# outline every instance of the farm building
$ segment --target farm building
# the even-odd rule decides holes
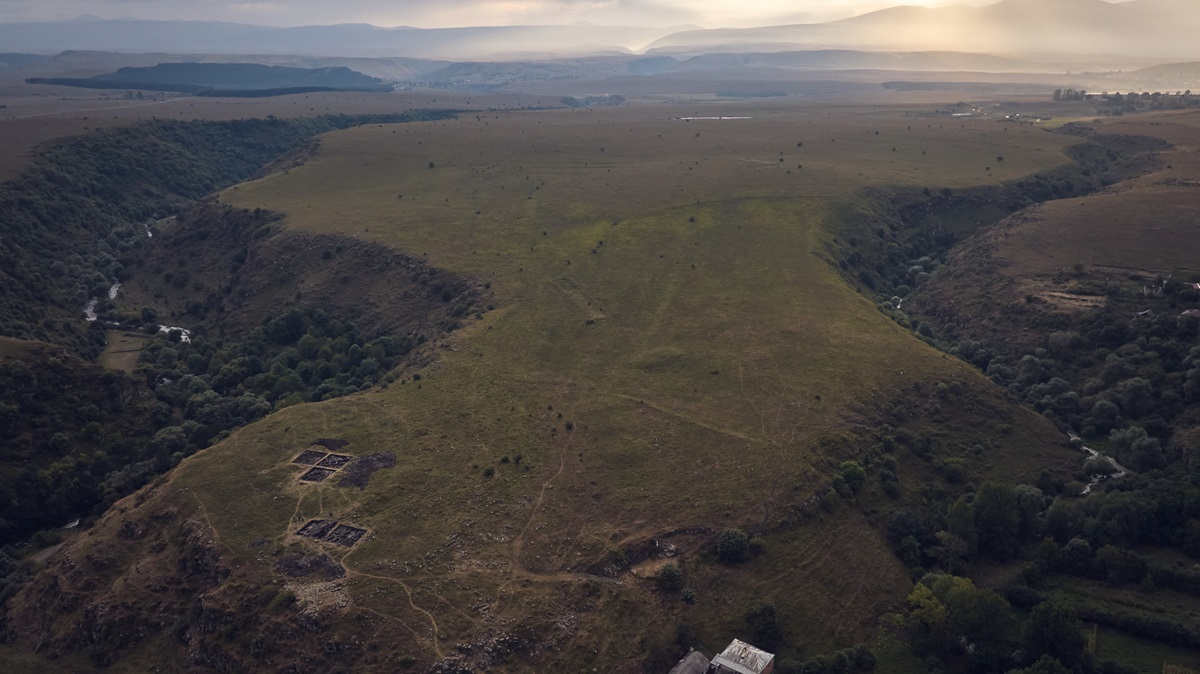
[[[692,650],[670,670],[667,674],[707,674],[709,669],[710,661],[703,654],[698,651]]]
[[[757,648],[738,639],[734,639],[723,652],[717,655],[710,661],[699,651],[691,651],[670,670],[667,674],[771,674],[774,670],[774,655]]]
[[[774,655],[759,649],[735,638],[723,652],[715,656],[710,663],[710,674],[771,674],[774,669]]]

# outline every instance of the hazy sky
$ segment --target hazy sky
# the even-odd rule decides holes
[[[199,19],[282,25],[354,22],[430,27],[534,23],[539,24],[590,22],[613,25],[661,25],[744,26],[771,23],[816,21],[840,18],[896,4],[949,5],[953,0],[0,0],[0,20],[60,19],[91,15],[107,18]],[[985,5],[988,0],[957,0]]]

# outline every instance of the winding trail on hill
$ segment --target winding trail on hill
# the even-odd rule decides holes
[[[759,444],[769,444],[764,440],[751,436],[741,432],[707,423],[696,418],[670,409],[662,405],[646,399],[621,393],[612,393],[613,396],[638,403],[651,408],[659,412],[716,433],[739,439],[748,442]]]
[[[553,484],[565,471],[567,453],[571,444],[572,433],[568,433],[560,443],[560,461],[559,466],[555,473],[542,483],[537,497],[532,504],[530,515],[522,529],[513,539],[510,546],[510,578],[498,588],[498,594],[517,577],[532,579],[565,580],[573,580],[573,574],[540,574],[529,571],[523,564],[521,560],[521,554],[526,536],[532,527],[544,503],[547,490],[551,488]]]
[[[395,616],[368,607],[358,606],[354,606],[355,609],[389,620],[393,620],[401,624],[406,629],[413,634],[414,637],[420,639],[421,635],[411,626],[401,619]]]
[[[412,588],[404,579],[365,572],[351,567],[348,562],[348,558],[356,549],[351,548],[338,561],[348,577],[359,577],[382,581],[399,585],[405,593],[409,606],[413,611],[423,615],[428,619],[431,630],[431,649],[439,660],[445,656],[440,644],[440,627],[434,614],[415,603]],[[421,635],[408,623],[397,617],[366,606],[355,604],[354,608],[382,618],[396,621],[412,633],[415,638],[422,639]],[[291,515],[286,524],[282,537],[289,536],[300,512],[302,503],[310,492],[306,490],[301,492]],[[325,405],[317,405],[316,409],[320,411],[323,435],[329,435],[332,428],[329,412]],[[323,491],[318,489],[318,515],[324,512]],[[201,508],[207,521],[207,513],[201,501]],[[210,521],[209,526],[216,532]]]
[[[350,550],[339,561],[345,570],[348,577],[363,577],[398,584],[404,591],[411,609],[426,616],[429,620],[432,631],[432,649],[438,659],[445,657],[440,645],[439,633],[440,629],[435,616],[429,611],[419,606],[414,602],[412,589],[404,580],[394,577],[368,573],[354,569],[347,563],[346,559],[354,550]]]
[[[215,542],[226,549],[230,554],[236,556],[236,552],[233,547],[223,541],[218,530],[213,523],[209,515],[208,510],[201,498],[193,491],[189,490],[192,496],[196,501],[199,507],[200,513],[211,532]]]
[[[570,450],[573,433],[569,431],[561,442],[560,459],[559,466],[555,473],[542,483],[538,496],[533,502],[530,515],[521,531],[512,539],[510,547],[510,563],[509,578],[497,587],[495,605],[500,604],[500,596],[511,583],[518,579],[540,582],[564,582],[568,583],[589,582],[596,582],[614,585],[622,585],[619,579],[591,574],[565,571],[549,572],[537,572],[529,570],[522,562],[521,555],[527,533],[532,529],[545,501],[547,491],[552,488],[555,481],[565,472],[567,456]]]

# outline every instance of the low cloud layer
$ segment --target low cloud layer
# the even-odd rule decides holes
[[[362,22],[380,25],[406,25],[426,27],[485,25],[592,23],[611,25],[669,26],[690,25],[715,26],[744,26],[778,22],[818,21],[839,18],[895,4],[945,4],[945,0],[744,0],[340,0],[215,0],[197,3],[193,0],[0,0],[0,21],[67,19],[82,16],[97,16],[103,18],[172,19],[227,21],[276,25],[300,25]]]

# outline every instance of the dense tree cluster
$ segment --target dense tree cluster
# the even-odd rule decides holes
[[[1195,95],[1190,90],[1182,92],[1130,92],[1126,94],[1106,92],[1097,96],[1092,96],[1088,98],[1095,101],[1099,114],[1118,116],[1129,113],[1158,110],[1174,110],[1200,107],[1200,96]]]
[[[1022,355],[988,354],[988,347],[972,342],[959,345],[956,350],[979,363],[985,358],[986,373],[1065,429],[1076,430],[1085,438],[1106,440],[1119,462],[1139,472],[1162,467],[1170,460],[1194,453],[1192,429],[1197,422],[1188,411],[1200,400],[1200,319],[1183,309],[1200,305],[1200,293],[1178,282],[1154,282],[1166,288],[1164,297],[1152,302],[1159,311],[1133,311],[1130,304],[1115,298],[1107,310],[1094,314],[1077,325],[1047,334],[1045,347]],[[1172,443],[1172,431],[1181,430]]]
[[[994,591],[978,588],[970,579],[942,573],[930,573],[918,582],[907,598],[903,627],[915,652],[925,657],[926,670],[933,673],[951,670],[982,672],[1036,673],[1121,674],[1132,671],[1112,662],[1098,662],[1088,650],[1076,612],[1058,602],[1039,600],[1023,618],[1007,599]]]
[[[1071,88],[1057,88],[1053,93],[1053,101],[1082,101],[1086,99],[1087,95],[1086,90],[1078,90]]]
[[[1053,588],[1056,575],[1077,576],[1116,586],[1128,586],[1142,590],[1163,588],[1200,597],[1200,574],[1193,569],[1161,564],[1135,551],[1145,545],[1177,549],[1200,560],[1200,478],[1178,463],[1167,470],[1127,478],[1086,499],[1051,495],[1064,485],[1045,475],[1038,486],[987,484],[940,506],[930,505],[898,510],[889,517],[886,534],[895,552],[927,588],[917,587],[910,599],[909,622],[911,642],[919,651],[932,652],[942,647],[941,656],[949,657],[965,640],[975,644],[970,656],[980,657],[992,647],[973,641],[966,626],[953,627],[953,609],[946,587],[967,585],[965,579],[945,586],[947,574],[961,574],[978,560],[1017,562],[1022,566],[1019,583],[1006,589],[1005,598],[1022,608],[1032,608],[1049,600],[1043,588]],[[1055,609],[1136,635],[1181,647],[1200,647],[1200,631],[1167,616],[1152,614],[1097,601],[1079,601]],[[1063,652],[1046,652],[1071,671],[1117,671],[1068,657]],[[995,660],[994,666],[973,662],[970,671],[998,671],[1021,663],[1011,657]],[[1011,617],[1006,608],[993,610],[992,625],[1003,626]],[[1011,632],[996,646],[1001,654],[1017,647]],[[1069,630],[1046,643],[1062,643],[1075,634]],[[1049,628],[1026,629],[1026,635],[1037,635]],[[1039,651],[1026,644],[1026,654],[1036,658]],[[989,632],[989,639],[1004,631]]]
[[[200,339],[189,342],[159,340],[143,351],[139,372],[160,399],[182,412],[183,424],[166,430],[205,446],[217,433],[255,420],[271,410],[301,402],[319,401],[359,391],[374,384],[424,338],[386,336],[368,341],[360,335],[353,324],[331,317],[320,309],[294,310],[270,319],[244,337],[234,340]]]
[[[242,338],[179,341],[179,334],[160,336],[144,350],[134,379],[122,373],[104,371],[65,354],[31,363],[16,359],[0,360],[0,428],[7,438],[0,460],[15,467],[0,477],[0,545],[14,543],[36,532],[94,512],[135,489],[191,453],[222,437],[223,433],[256,420],[276,409],[300,402],[319,401],[363,390],[379,382],[422,338],[386,336],[371,340],[363,338],[353,324],[329,316],[320,310],[294,311],[274,317]]]
[[[35,361],[15,358],[0,360],[0,426],[6,442],[0,443],[0,460],[7,468],[0,472],[0,545],[12,544],[42,529],[61,527],[73,518],[89,513],[97,504],[107,503],[127,493],[127,479],[139,464],[148,463],[161,472],[171,457],[157,454],[149,443],[158,426],[167,424],[172,413],[134,380],[121,373],[107,372],[62,352],[44,355]]]

